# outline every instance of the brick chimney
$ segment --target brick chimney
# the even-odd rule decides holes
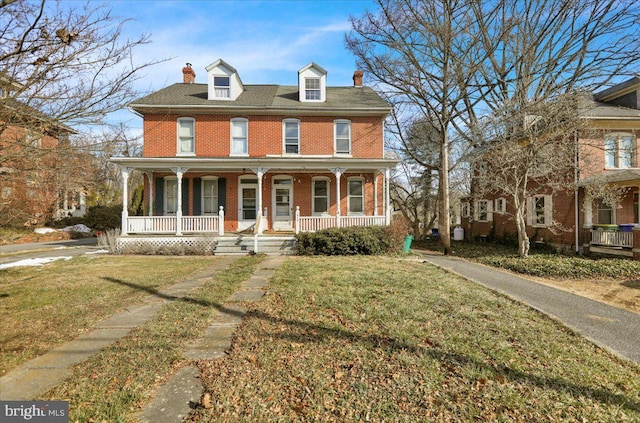
[[[186,66],[182,68],[183,78],[183,82],[186,84],[193,84],[195,81],[195,76],[196,76],[195,72],[192,68],[192,67],[191,63],[186,63]]]
[[[353,75],[354,87],[362,87],[363,83],[363,78],[364,72],[360,70],[356,70]]]

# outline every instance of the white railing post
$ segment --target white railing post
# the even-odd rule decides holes
[[[295,217],[295,232],[297,235],[300,231],[300,207],[298,206],[296,206]]]
[[[219,211],[218,216],[219,214],[219,219],[218,226],[219,224],[218,232],[219,236],[223,236],[224,234],[224,211],[223,206],[219,206]]]

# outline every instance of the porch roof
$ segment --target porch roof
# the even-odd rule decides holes
[[[578,185],[581,186],[585,186],[594,183],[606,183],[624,186],[640,186],[640,168],[636,168],[634,169],[608,170],[601,174],[588,177],[580,181]]]
[[[299,157],[293,158],[277,156],[279,157],[262,157],[258,158],[246,157],[205,158],[185,157],[113,157],[109,160],[124,167],[146,171],[166,171],[176,168],[184,168],[190,171],[230,171],[241,172],[246,169],[263,168],[273,172],[277,170],[302,172],[309,171],[325,171],[336,168],[342,168],[349,171],[366,170],[378,170],[395,167],[400,160],[394,158],[372,159],[348,158],[342,158],[330,156],[324,157]]]

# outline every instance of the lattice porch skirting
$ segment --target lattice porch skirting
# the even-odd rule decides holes
[[[136,237],[129,236],[125,237],[119,237],[116,241],[115,252],[119,254],[143,254],[166,255],[209,255],[214,253],[217,243],[217,239],[213,237],[199,236],[190,236],[174,237],[168,236],[164,237]]]

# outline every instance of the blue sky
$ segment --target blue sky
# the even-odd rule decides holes
[[[136,89],[144,94],[182,81],[182,68],[187,62],[191,63],[196,73],[196,83],[206,83],[205,67],[220,58],[235,67],[244,84],[270,84],[297,85],[297,71],[312,61],[327,70],[328,84],[334,86],[348,86],[353,84],[352,75],[356,69],[355,58],[344,46],[344,35],[350,28],[349,15],[360,17],[366,9],[375,10],[375,3],[370,0],[236,0],[165,0],[147,1],[113,0],[106,4],[116,16],[132,19],[126,24],[125,33],[133,39],[143,33],[149,34],[151,43],[134,52],[135,62],[142,63],[162,59],[169,59],[143,71],[144,78],[135,85]],[[113,114],[113,121],[126,123],[131,129],[134,136],[142,132],[142,120],[125,110]]]
[[[152,43],[136,52],[135,56],[137,61],[170,58],[167,62],[159,64],[146,71],[148,86],[140,88],[155,90],[182,80],[181,69],[186,62],[191,62],[196,73],[196,82],[206,83],[206,66],[221,58],[237,69],[244,83],[249,84],[273,83],[294,86],[297,82],[297,70],[313,61],[327,70],[329,85],[351,85],[356,59],[344,48],[344,33],[350,29],[349,15],[360,16],[367,9],[374,9],[374,3],[368,0],[325,0],[321,1],[301,0],[278,1],[274,0],[256,1],[205,0],[175,1],[132,1],[116,0],[107,3],[116,15],[133,19],[127,26],[127,34],[150,33]]]

